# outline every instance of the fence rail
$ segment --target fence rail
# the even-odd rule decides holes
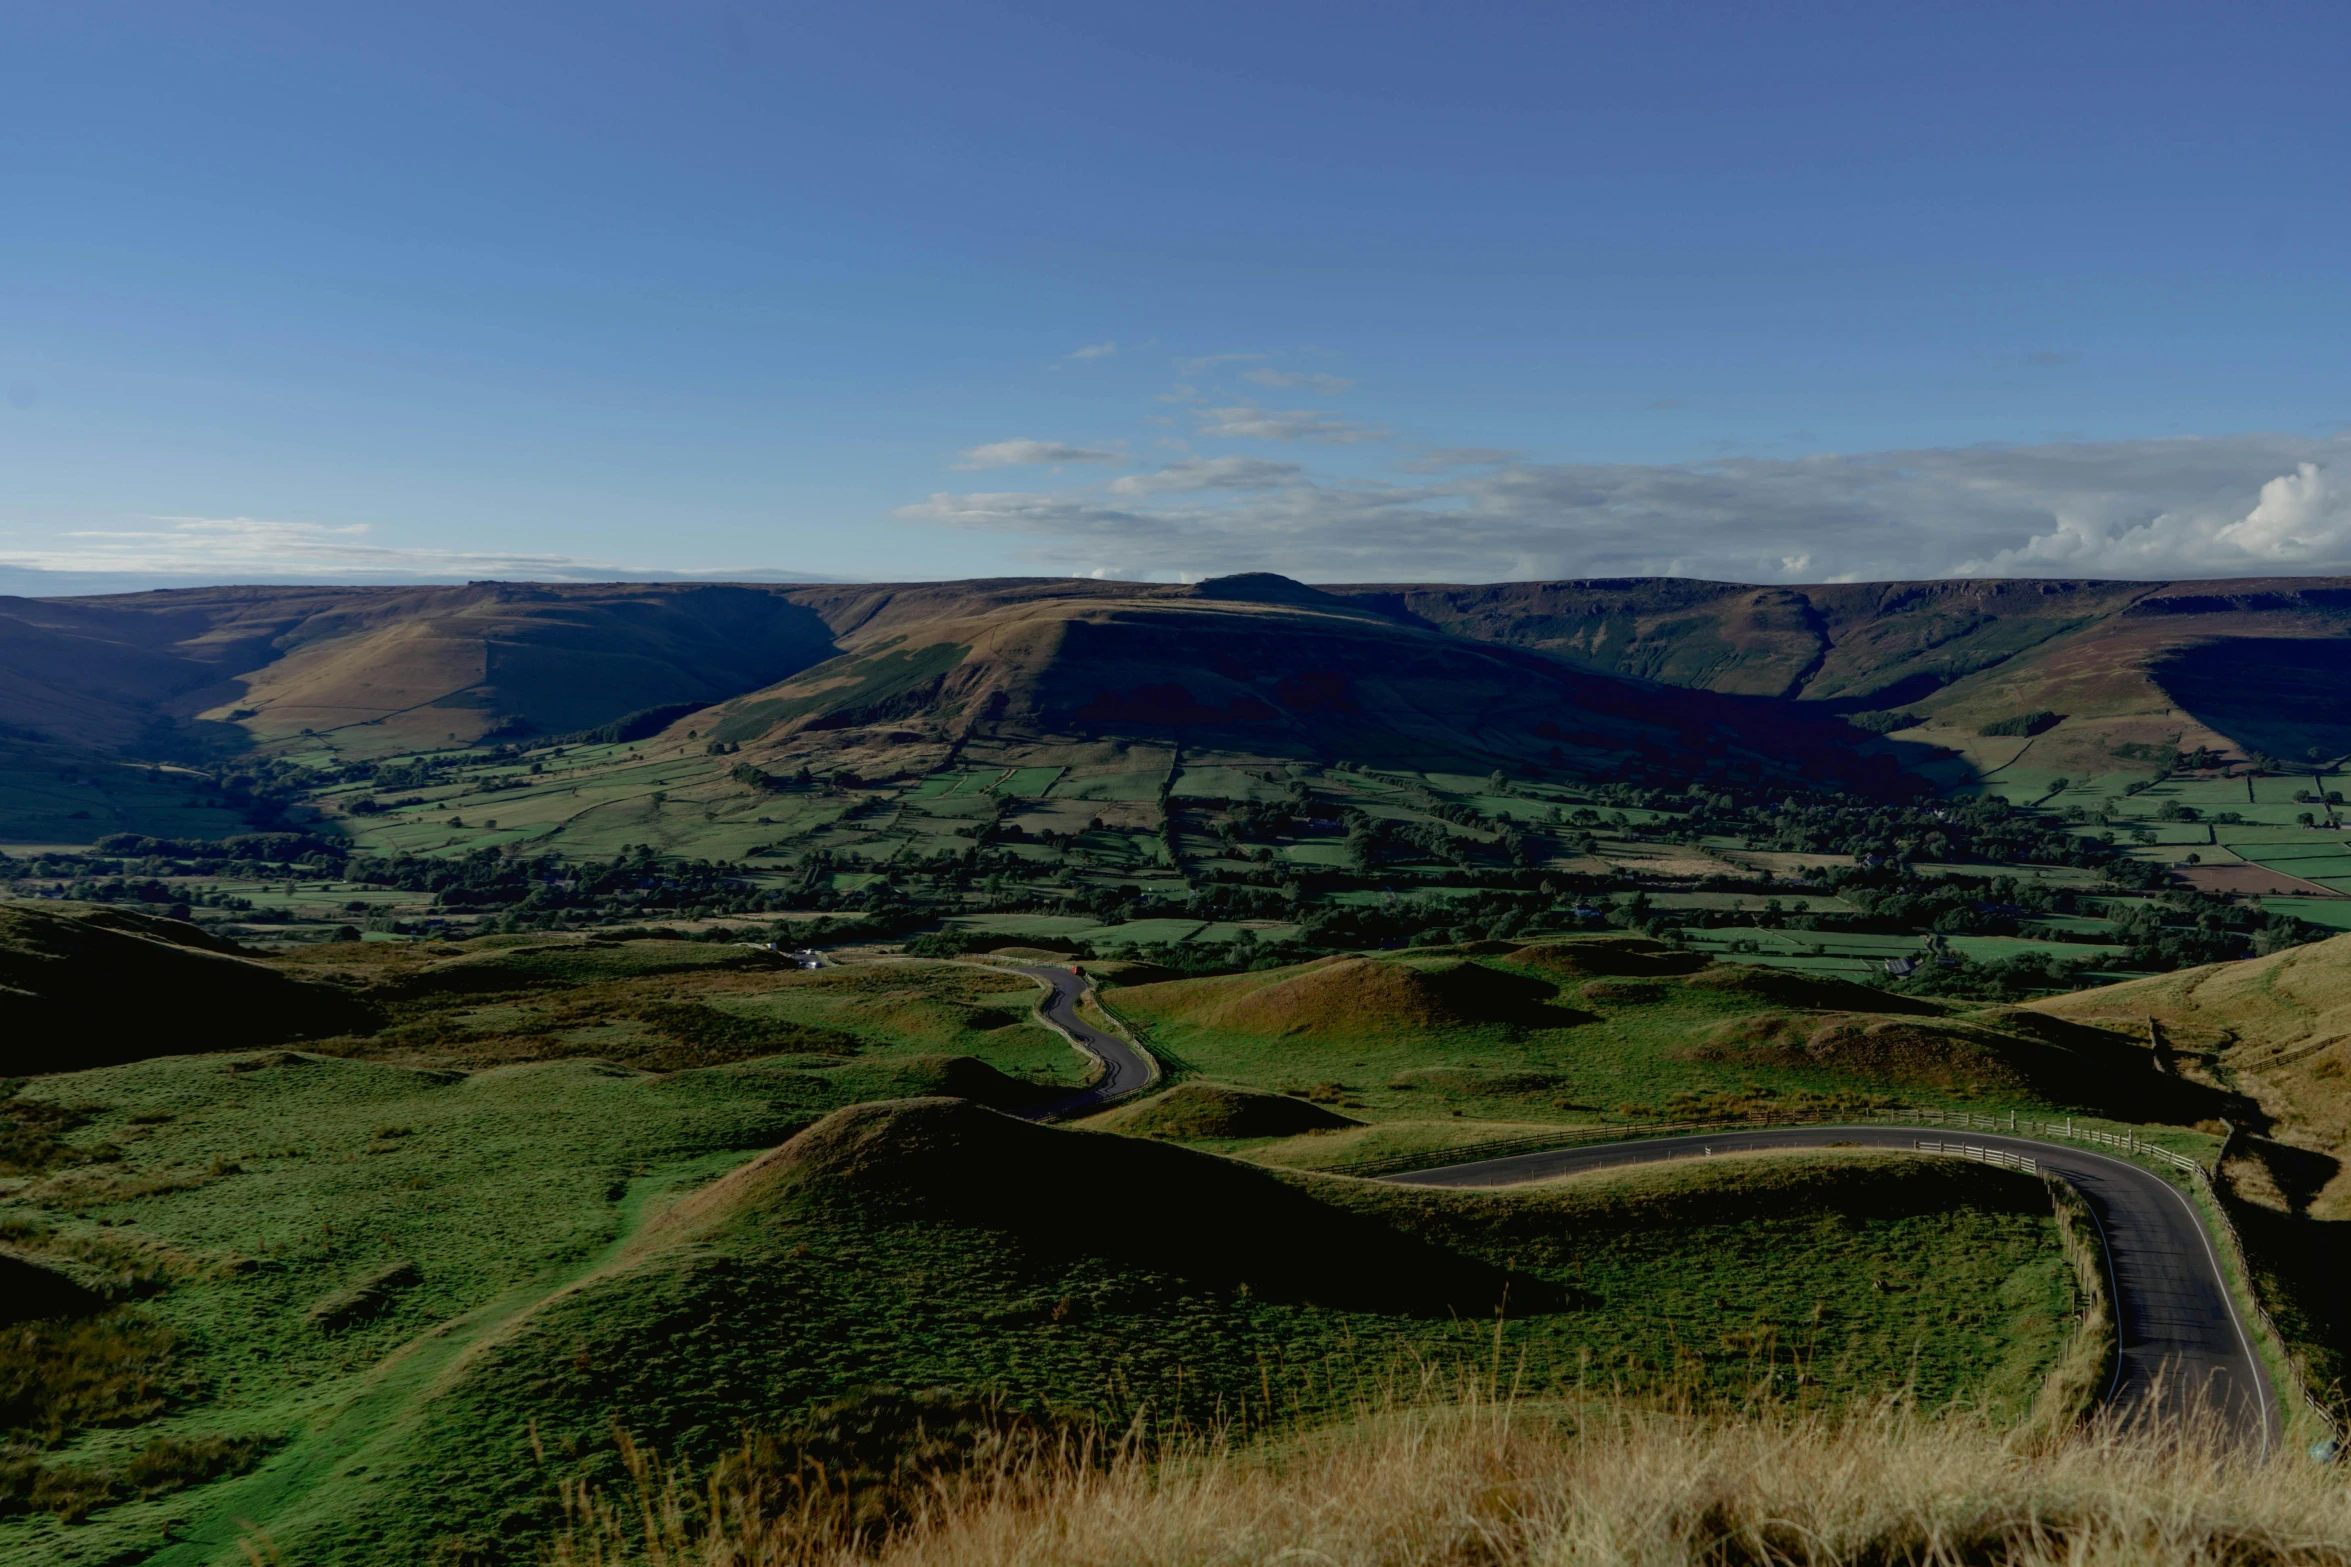
[[[1324,1168],[1323,1173],[1370,1177],[1588,1145],[1750,1127],[1850,1124],[1925,1125],[2064,1140],[2112,1149],[2163,1164],[2192,1176],[2207,1195],[2221,1241],[2235,1262],[2247,1308],[2277,1349],[2295,1394],[2329,1433],[2337,1449],[2344,1447],[2344,1427],[2334,1412],[2315,1395],[2286,1350],[2287,1339],[2258,1297],[2247,1251],[2211,1170],[2204,1163],[2139,1137],[2134,1129],[2115,1133],[2063,1121],[1914,1107],[1853,1112],[1845,1115],[1753,1115],[1741,1118],[1581,1128],[1352,1161]],[[2037,1159],[1975,1144],[1920,1140],[1913,1144],[1918,1152],[1965,1158],[2033,1174],[2040,1174]]]
[[[2039,1174],[2037,1159],[2003,1150],[1986,1148],[1976,1145],[1920,1140],[1914,1143],[1915,1150],[1923,1153],[1963,1158],[1986,1164],[2018,1170],[2027,1174]]]
[[[1320,1173],[1376,1177],[1519,1155],[1564,1150],[1589,1144],[1751,1128],[1837,1124],[1920,1125],[2066,1139],[2112,1147],[2161,1161],[2183,1170],[2206,1173],[2197,1161],[2136,1137],[2136,1132],[2111,1133],[2063,1122],[1920,1107],[1854,1111],[1836,1115],[1759,1113],[1737,1118],[1567,1128],[1509,1138],[1484,1140],[1448,1148],[1365,1157],[1320,1168]]]

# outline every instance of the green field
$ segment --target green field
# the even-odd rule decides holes
[[[1324,961],[1295,968],[1109,990],[1105,1001],[1182,1070],[1255,1090],[1306,1093],[1381,1129],[1467,1121],[1506,1128],[1688,1113],[1702,1104],[1760,1109],[1782,1104],[1965,1103],[1994,1108],[2037,1106],[2135,1118],[2193,1121],[2219,1103],[2209,1090],[2149,1080],[2141,1054],[2092,1034],[2051,1038],[1999,1011],[1910,1001],[1850,984],[1869,970],[1864,960],[1796,954],[1770,958],[1774,973],[1718,965],[1690,978],[1696,960],[1659,949],[1650,978],[1636,959],[1591,966],[1497,955],[1470,958],[1444,953]],[[1331,1133],[1331,1147],[1347,1146],[1353,1134]]]
[[[249,829],[243,818],[204,785],[210,781],[186,768],[139,765],[121,758],[0,737],[0,852],[18,845],[88,844],[105,835],[124,832],[215,840]]]
[[[257,1523],[288,1558],[332,1567],[440,1557],[525,1561],[567,1475],[617,1479],[616,1426],[686,1459],[713,1457],[744,1424],[783,1429],[837,1399],[885,1417],[897,1389],[941,1389],[966,1401],[1012,1386],[1022,1406],[1110,1420],[1264,1422],[1350,1406],[1409,1363],[1472,1371],[1496,1351],[1488,1307],[1511,1294],[1501,1349],[1527,1393],[1626,1378],[1741,1394],[1765,1376],[1834,1399],[1905,1385],[1932,1408],[1954,1400],[2019,1416],[2065,1341],[2074,1292],[2037,1182],[1894,1156],[1836,1154],[1645,1171],[1490,1197],[1283,1179],[1145,1143],[932,1112],[881,1143],[909,1150],[877,1164],[838,1139],[792,1161],[751,1160],[804,1113],[799,1068],[758,1062],[652,1077],[584,1062],[531,1063],[461,1076],[296,1055],[249,1068],[227,1058],[158,1061],[50,1081],[43,1093],[92,1107],[76,1140],[112,1139],[124,1160],[54,1172],[15,1204],[17,1239],[152,1277],[149,1295],[96,1321],[66,1358],[123,1342],[167,1344],[174,1394],[160,1416],[70,1434],[40,1458],[53,1474],[95,1473],[164,1435],[250,1439],[241,1474],[113,1507],[69,1528],[41,1515],[0,1522],[0,1562],[211,1561]],[[1185,1210],[1132,1234],[1097,1217],[1131,1190],[1185,1191]]]

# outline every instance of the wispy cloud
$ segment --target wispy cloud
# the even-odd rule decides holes
[[[1339,395],[1352,390],[1357,383],[1350,379],[1323,372],[1285,371],[1262,367],[1241,372],[1240,379],[1262,386],[1273,388],[1310,390],[1326,395]]]
[[[1201,411],[1200,435],[1312,443],[1346,445],[1389,440],[1393,435],[1384,427],[1345,420],[1314,410],[1276,411],[1243,405]]]
[[[1208,375],[1229,364],[1261,362],[1267,358],[1267,354],[1250,352],[1231,352],[1186,358],[1175,361],[1178,374],[1186,376]]]
[[[1296,464],[1239,456],[1229,456],[1205,459],[1189,458],[1173,462],[1155,472],[1123,476],[1106,486],[1111,494],[1126,496],[1176,492],[1264,490],[1302,481],[1306,470]]]
[[[1112,357],[1119,351],[1119,343],[1113,339],[1102,342],[1083,346],[1063,356],[1066,361],[1084,361]]]
[[[1117,464],[1126,460],[1123,451],[1106,448],[1085,448],[1063,443],[1022,437],[971,447],[962,451],[953,467],[966,471],[1037,465],[1094,464]]]
[[[1480,461],[1444,470],[1422,458],[1422,483],[1328,479],[1288,464],[1218,467],[1226,458],[1184,461],[1080,494],[936,496],[901,516],[1034,536],[1038,563],[1111,554],[1141,573],[1269,569],[1321,580],[1492,580],[1662,574],[1766,582],[2021,575],[2103,576],[2152,579],[2351,572],[2351,438],[2238,437],[1911,450],[1787,459],[1740,457],[1680,464],[1559,464],[1480,451]]]
[[[1396,464],[1400,471],[1419,473],[1439,473],[1461,468],[1494,466],[1516,460],[1522,454],[1512,449],[1485,447],[1441,447],[1430,449]]]
[[[372,525],[234,517],[154,516],[135,520],[162,526],[77,530],[63,534],[61,547],[0,552],[0,567],[42,573],[223,582],[316,581],[447,581],[497,577],[549,581],[676,580],[825,580],[808,574],[755,566],[726,569],[667,569],[643,564],[554,554],[405,547],[374,542]]]

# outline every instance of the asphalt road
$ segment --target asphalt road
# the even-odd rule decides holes
[[[2281,1430],[2273,1393],[2222,1277],[2216,1249],[2188,1198],[2163,1178],[2123,1159],[2030,1138],[1883,1126],[1758,1129],[1600,1145],[1484,1160],[1387,1177],[1399,1184],[1476,1187],[1516,1184],[1613,1166],[1748,1150],[1844,1144],[1909,1150],[1922,1141],[1953,1141],[2032,1157],[2042,1173],[2064,1179],[2084,1196],[2104,1232],[2118,1319],[2119,1365],[2106,1402],[2126,1418],[2153,1416],[2166,1419],[2205,1410],[2213,1411],[2239,1439],[2267,1454]]]
[[[1067,966],[1021,966],[1007,969],[1045,984],[1050,992],[1038,1009],[1041,1017],[1102,1066],[1102,1072],[1095,1082],[1082,1091],[1020,1113],[1027,1119],[1045,1120],[1085,1113],[1148,1087],[1157,1077],[1156,1068],[1146,1055],[1127,1040],[1087,1024],[1078,1014],[1077,1003],[1086,991],[1084,978]]]

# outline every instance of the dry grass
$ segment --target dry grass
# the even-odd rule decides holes
[[[2306,1460],[2253,1461],[2225,1454],[2196,1432],[2159,1441],[2101,1426],[2046,1446],[2019,1442],[1965,1416],[1930,1419],[1895,1403],[1843,1418],[1770,1412],[1710,1416],[1653,1412],[1623,1403],[1573,1411],[1528,1409],[1474,1395],[1445,1408],[1396,1411],[1281,1446],[1244,1449],[1205,1439],[1151,1461],[1132,1449],[1099,1453],[1074,1440],[1003,1445],[996,1457],[911,1489],[888,1526],[812,1472],[789,1484],[746,1484],[726,1471],[697,1486],[638,1458],[635,1495],[567,1497],[570,1524],[551,1550],[554,1567],[804,1567],[864,1560],[909,1567],[1252,1563],[1531,1564],[1681,1567],[1685,1564],[2002,1564],[2006,1567],[2351,1562],[2351,1497],[2334,1471]]]

